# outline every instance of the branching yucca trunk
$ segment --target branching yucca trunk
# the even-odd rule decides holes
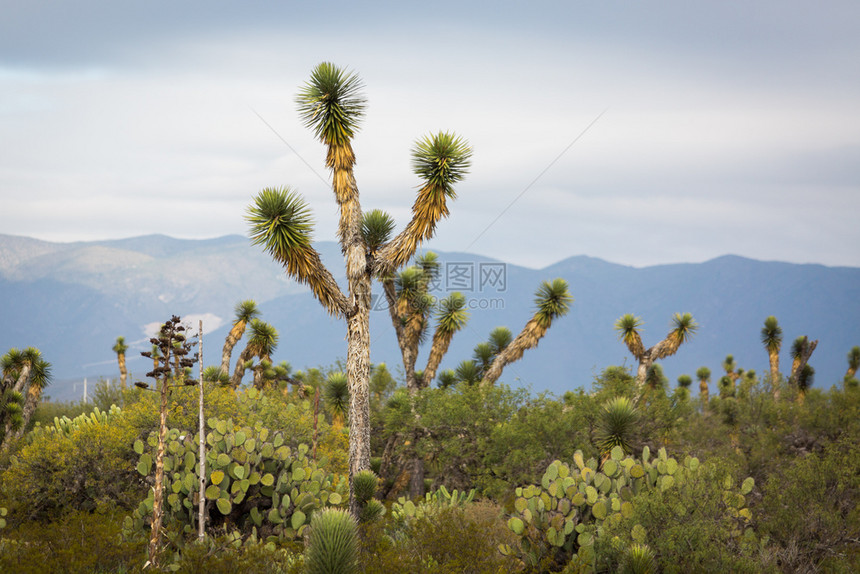
[[[492,384],[501,376],[503,370],[507,365],[520,359],[526,350],[536,347],[539,341],[547,332],[549,325],[541,326],[536,318],[531,318],[526,325],[513,341],[498,354],[483,377],[483,381]]]

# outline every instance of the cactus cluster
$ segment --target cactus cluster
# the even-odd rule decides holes
[[[96,407],[90,414],[84,413],[71,420],[68,416],[54,417],[54,424],[44,427],[47,432],[57,432],[69,435],[73,432],[84,427],[106,424],[121,413],[121,408],[113,404],[108,412],[103,411]]]
[[[400,522],[410,519],[434,516],[444,509],[452,507],[465,506],[473,500],[476,492],[474,488],[468,492],[455,489],[450,492],[442,485],[436,491],[426,493],[424,499],[416,503],[401,496],[391,506],[391,512],[393,517]]]
[[[514,510],[508,521],[508,526],[519,539],[515,547],[503,543],[499,548],[504,555],[515,555],[529,567],[538,568],[547,561],[586,567],[594,562],[594,539],[602,535],[604,523],[616,526],[633,515],[636,494],[649,489],[667,490],[680,487],[689,475],[699,468],[699,460],[689,456],[681,463],[667,455],[663,447],[652,460],[648,446],[643,450],[641,460],[625,455],[622,448],[616,445],[600,465],[596,459],[585,460],[580,450],[574,454],[574,465],[570,466],[557,460],[549,465],[540,484],[517,488]],[[724,499],[733,517],[749,523],[751,516],[744,497],[753,489],[753,478],[748,478],[737,492],[729,478],[724,486]],[[645,545],[646,534],[641,526],[634,525],[633,539]]]
[[[227,525],[248,534],[258,531],[273,540],[300,538],[309,524],[312,513],[323,506],[341,506],[347,503],[347,480],[325,472],[307,457],[309,448],[303,443],[294,450],[285,444],[285,436],[280,432],[271,432],[260,423],[253,428],[236,426],[231,419],[223,420],[212,417],[207,421],[206,486],[204,495],[209,504],[211,526]],[[175,428],[168,431],[167,450],[164,462],[167,490],[166,507],[173,520],[178,522],[185,533],[190,533],[197,512],[198,480],[198,465],[197,456],[199,437]],[[133,447],[140,456],[137,471],[147,477],[152,470],[153,458],[152,451],[157,443],[157,436],[153,432],[146,442],[137,439]],[[149,495],[126,521],[125,528],[130,531],[143,530],[147,515],[151,513],[154,501],[151,490]]]

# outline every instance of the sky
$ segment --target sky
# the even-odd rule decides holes
[[[324,165],[325,149],[300,122],[293,98],[316,64],[327,60],[359,74],[369,106],[355,141],[356,176],[364,209],[384,208],[405,226],[419,181],[410,169],[410,149],[417,139],[440,130],[457,132],[475,148],[470,175],[458,186],[450,218],[439,225],[431,249],[477,253],[537,269],[580,253],[631,266],[704,261],[723,255],[837,266],[860,266],[860,3],[855,1],[601,2],[361,3],[223,2],[0,1],[0,233],[64,242],[122,238],[157,233],[188,239],[248,233],[243,213],[263,187],[289,186],[301,193],[314,211],[316,240],[334,240],[337,214]]]

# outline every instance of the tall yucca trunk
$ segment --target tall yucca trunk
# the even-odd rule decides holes
[[[366,250],[361,234],[361,221],[362,217],[358,191],[353,172],[355,157],[351,145],[347,142],[339,145],[333,144],[329,145],[326,162],[332,173],[334,193],[340,208],[338,235],[346,261],[346,270],[350,297],[353,307],[347,319],[347,371],[350,393],[349,417],[350,437],[349,462],[350,484],[350,512],[356,517],[359,510],[354,491],[352,478],[360,471],[370,469],[370,427],[369,404],[370,352],[369,317],[371,289],[371,282],[366,259]]]
[[[637,371],[637,402],[639,397],[643,393],[647,378],[648,371],[654,363],[653,354],[649,350],[640,356]]]
[[[245,373],[245,363],[252,358],[253,355],[251,349],[246,346],[240,354],[236,362],[234,372],[230,380],[231,387],[235,390],[241,383]]]
[[[450,331],[442,331],[437,329],[433,338],[430,352],[421,383],[422,388],[428,387],[435,377],[439,366],[446,353],[453,338],[454,332]]]
[[[39,386],[32,384],[28,387],[26,400],[22,412],[22,417],[23,421],[21,426],[15,434],[15,438],[20,438],[24,433],[29,422],[40,401],[42,390]]]
[[[168,377],[162,380],[161,392],[160,421],[157,450],[155,464],[155,476],[153,509],[150,540],[148,550],[149,558],[154,567],[158,567],[159,556],[160,533],[163,520],[164,462],[165,447],[167,430],[167,417]]]
[[[413,217],[402,232],[395,237],[383,250],[378,259],[394,269],[404,266],[414,254],[418,246],[422,241],[432,238],[436,225],[440,219],[448,216],[449,211],[445,192],[439,187],[431,184],[427,184],[421,188],[412,209]]]
[[[224,345],[222,349],[222,356],[220,369],[222,374],[228,375],[232,352],[235,346],[241,339],[246,328],[247,322],[243,320],[240,320],[235,323],[226,337]]]
[[[32,365],[28,362],[22,365],[15,384],[13,390],[17,392],[22,392],[29,378],[32,369]]]
[[[127,377],[128,373],[126,365],[126,357],[124,352],[118,354],[118,364],[120,372],[120,385],[122,389],[126,389],[127,383]]]
[[[780,384],[779,361],[779,349],[769,351],[769,360],[771,379],[771,383],[773,390],[773,399],[778,400],[780,396]]]
[[[492,384],[500,377],[503,370],[507,365],[520,359],[526,350],[536,347],[539,341],[546,333],[551,325],[551,320],[543,321],[544,325],[536,316],[531,318],[522,330],[513,341],[498,354],[483,377],[483,381]]]
[[[709,400],[709,390],[707,381],[701,379],[700,384],[700,398],[704,406],[706,406]]]
[[[370,469],[370,428],[369,405],[370,351],[369,319],[371,280],[368,274],[350,280],[350,291],[355,304],[354,314],[347,319],[347,370],[350,394],[349,415],[350,446],[349,452],[350,492],[350,512],[357,517],[359,510],[358,502],[355,497],[352,478],[360,471]]]
[[[798,357],[795,358],[789,383],[790,386],[797,386],[799,376],[811,357],[818,344],[818,340],[810,341],[805,338],[801,352]]]

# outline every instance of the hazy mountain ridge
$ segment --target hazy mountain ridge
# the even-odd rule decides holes
[[[454,368],[497,325],[506,325],[516,334],[532,314],[534,291],[542,280],[562,277],[568,281],[575,300],[569,315],[556,321],[541,345],[505,371],[503,381],[559,392],[590,384],[593,375],[609,365],[633,362],[613,331],[614,320],[628,312],[644,318],[643,341],[649,347],[667,334],[672,313],[690,311],[702,326],[696,337],[662,365],[673,384],[679,374],[707,365],[719,379],[722,359],[731,352],[741,367],[767,372],[767,358],[758,339],[764,317],[776,314],[784,331],[782,370],[787,370],[791,340],[802,334],[821,341],[811,363],[817,370],[815,385],[828,387],[842,378],[847,350],[860,342],[860,269],[757,261],[729,255],[698,264],[675,264],[641,268],[620,265],[585,256],[574,256],[539,270],[504,264],[504,285],[480,284],[480,264],[499,264],[494,259],[470,254],[439,252],[443,272],[437,294],[458,290],[465,292],[472,307],[470,324],[455,337],[442,368]],[[143,327],[174,315],[206,317],[205,364],[216,364],[236,301],[251,298],[260,305],[263,319],[278,327],[281,337],[275,360],[287,360],[297,368],[329,363],[345,356],[345,330],[341,321],[329,318],[305,287],[285,277],[283,269],[246,238],[234,235],[207,240],[183,240],[158,235],[119,240],[60,244],[0,234],[0,295],[2,299],[0,350],[33,345],[41,349],[59,379],[116,373],[115,355],[110,350],[117,335],[123,335],[132,345],[128,355],[131,374],[139,378],[148,365],[137,353],[149,347]],[[381,306],[371,315],[372,361],[387,362],[396,373],[401,363],[387,309]],[[315,245],[337,278],[343,280],[342,256],[336,242],[322,242]],[[473,270],[471,291],[445,275],[457,265]],[[65,394],[60,384],[48,393],[57,398]],[[417,367],[422,369],[428,349],[423,349]]]

